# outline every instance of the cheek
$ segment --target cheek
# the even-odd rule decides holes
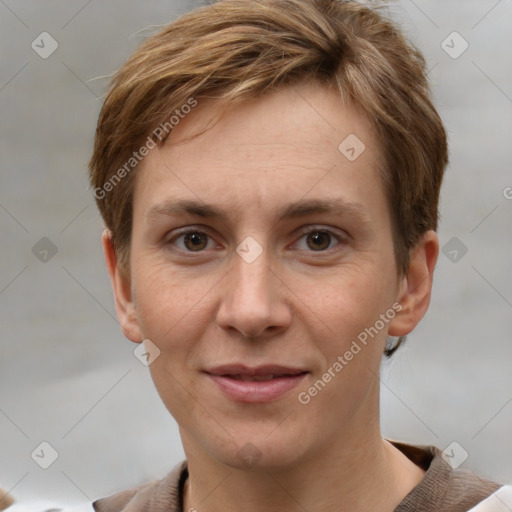
[[[135,269],[135,286],[134,290],[138,320],[144,335],[159,345],[172,344],[176,337],[172,332],[179,330],[181,337],[189,326],[193,326],[196,321],[197,309],[201,307],[201,300],[208,288],[208,277],[200,281],[171,270],[168,265],[148,260]]]
[[[360,266],[323,284],[324,294],[318,292],[308,295],[315,305],[311,304],[311,310],[317,312],[325,326],[322,330],[328,336],[319,336],[320,330],[312,334],[312,341],[322,355],[322,367],[317,369],[319,377],[330,370],[330,375],[325,376],[333,382],[322,394],[323,398],[317,402],[316,406],[325,405],[330,400],[338,400],[343,397],[344,404],[339,413],[343,415],[356,408],[378,374],[386,341],[389,324],[395,314],[392,308],[394,300],[392,279],[382,281],[381,271],[367,266]]]
[[[324,421],[331,426],[325,428],[336,430],[334,426],[344,424],[348,418],[354,417],[368,395],[374,391],[379,382],[378,375],[385,344],[387,328],[393,315],[388,315],[388,322],[381,320],[381,316],[391,309],[393,303],[392,284],[377,279],[381,272],[366,266],[361,266],[348,273],[334,277],[324,284],[324,294],[317,291],[309,294],[311,312],[315,311],[321,319],[324,327],[321,332],[327,332],[328,336],[320,336],[320,330],[312,334],[311,340],[322,355],[321,360],[322,366],[317,368],[314,381],[309,383],[309,387],[301,388],[301,398],[309,403],[304,406],[304,411],[313,416],[331,418]]]
[[[182,426],[186,426],[191,415],[197,414],[194,400],[190,400],[189,390],[193,389],[193,368],[194,354],[205,327],[205,319],[209,317],[207,309],[211,303],[208,299],[208,291],[214,287],[214,281],[206,276],[193,278],[188,274],[171,271],[167,265],[148,260],[135,271],[135,291],[137,318],[144,337],[150,339],[160,350],[160,354],[152,363],[149,368],[156,389],[170,413]]]
[[[381,269],[375,266],[361,264],[353,266],[318,282],[318,287],[304,289],[302,293],[307,299],[311,306],[311,310],[317,312],[332,334],[340,336],[345,342],[356,336],[364,329],[374,324],[381,314],[391,307],[393,301],[394,285],[390,280],[383,281]]]

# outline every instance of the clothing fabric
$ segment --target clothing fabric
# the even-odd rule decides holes
[[[402,501],[393,512],[477,512],[512,511],[512,495],[506,494],[512,491],[512,487],[502,485],[480,477],[467,470],[455,469],[442,457],[442,451],[433,446],[413,445],[395,441],[389,441],[413,462],[426,471],[421,481]],[[187,461],[179,463],[164,479],[145,484],[135,489],[120,492],[110,497],[95,501],[93,505],[95,512],[183,512],[183,487],[188,476]],[[510,499],[510,508],[497,508]]]

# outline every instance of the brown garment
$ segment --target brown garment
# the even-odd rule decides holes
[[[411,460],[426,471],[422,480],[402,501],[393,512],[466,512],[496,491],[502,485],[481,478],[468,470],[454,469],[443,459],[441,450],[432,446],[421,446],[389,441]],[[187,464],[184,460],[172,470],[164,479],[146,484],[138,488],[121,492],[110,497],[94,501],[93,506],[96,512],[183,512],[183,485],[188,476]]]

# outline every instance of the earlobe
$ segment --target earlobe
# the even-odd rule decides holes
[[[124,276],[119,267],[116,252],[112,240],[111,232],[106,228],[102,235],[102,242],[107,268],[110,278],[114,294],[115,304],[117,316],[124,334],[129,340],[136,343],[140,343],[143,338],[138,324],[135,305],[132,294],[130,281]]]
[[[404,336],[410,333],[424,316],[429,306],[433,280],[433,274],[439,251],[439,243],[437,234],[431,230],[425,233],[415,247],[411,249],[409,269],[402,280],[397,300],[402,307],[400,311],[390,323],[388,332],[389,336]]]

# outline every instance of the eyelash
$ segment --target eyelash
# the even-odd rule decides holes
[[[312,227],[301,230],[299,238],[293,245],[297,244],[299,240],[311,234],[318,233],[327,234],[339,242],[337,245],[324,250],[317,250],[319,251],[309,250],[305,252],[318,253],[322,253],[324,254],[336,250],[336,248],[348,241],[349,235],[341,235],[336,233],[329,229],[316,227]],[[179,239],[189,234],[201,234],[207,236],[210,240],[214,239],[207,233],[198,228],[189,228],[178,233],[167,242],[168,245],[172,245]],[[186,253],[192,255],[196,254],[199,255],[205,252],[206,249],[198,251],[192,251],[185,249],[177,248],[178,250]]]

